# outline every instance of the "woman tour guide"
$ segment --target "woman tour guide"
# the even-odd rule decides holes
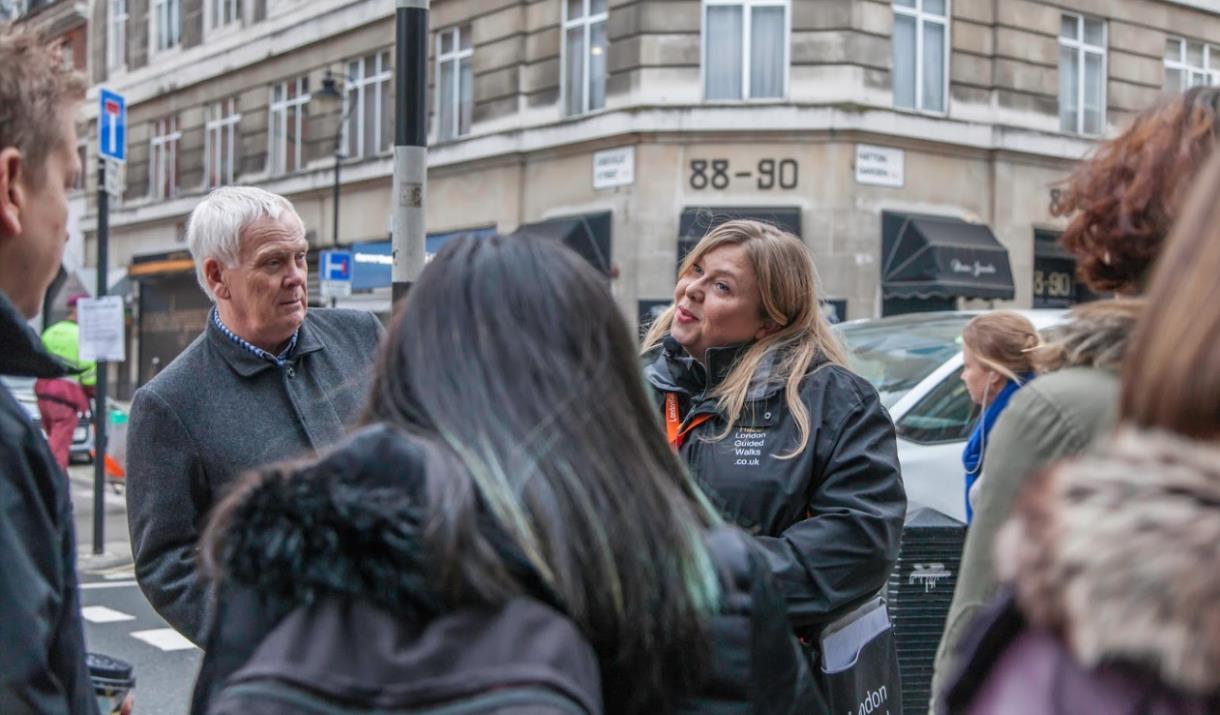
[[[706,235],[682,263],[672,306],[656,320],[645,339],[646,379],[655,392],[669,440],[725,517],[756,536],[785,595],[792,625],[806,642],[813,642],[821,626],[880,592],[897,557],[906,504],[897,455],[894,427],[873,386],[846,368],[844,353],[819,308],[814,264],[807,248],[794,236],[761,222],[738,220],[722,224]]]

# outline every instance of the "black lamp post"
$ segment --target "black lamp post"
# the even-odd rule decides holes
[[[342,158],[345,158],[340,144],[344,127],[351,113],[352,106],[347,106],[344,111],[336,128],[334,140],[334,171],[333,202],[332,244],[338,247],[339,241],[340,174]],[[321,88],[312,98],[319,100],[325,105],[343,101],[343,92],[330,69],[326,69]],[[344,77],[345,81],[349,78]]]

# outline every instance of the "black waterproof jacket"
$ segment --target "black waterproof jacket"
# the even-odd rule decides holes
[[[893,424],[870,383],[841,366],[823,363],[814,366],[801,384],[801,397],[811,419],[810,440],[801,454],[789,459],[780,459],[797,445],[797,423],[785,403],[783,378],[773,378],[766,360],[752,382],[746,405],[731,434],[717,440],[728,422],[708,395],[727,375],[749,344],[707,350],[707,367],[690,357],[678,343],[668,336],[644,371],[648,384],[654,389],[661,417],[666,392],[677,394],[683,426],[702,413],[714,415],[687,434],[680,451],[695,478],[729,520],[754,535],[764,549],[770,569],[787,598],[788,613],[797,632],[806,637],[882,589],[897,558],[906,506]]]
[[[0,557],[4,564],[0,579],[0,713],[7,715],[95,715],[97,708],[86,666],[76,562],[74,523],[67,476],[57,465],[43,436],[8,390],[0,386]],[[0,292],[0,375],[32,377],[63,377],[68,368],[44,350],[39,339],[4,294]]]
[[[469,669],[477,667],[489,682],[518,682],[523,671],[577,700],[600,682],[592,651],[542,593],[517,605],[519,619],[496,619],[466,611],[445,611],[433,595],[418,540],[424,517],[419,513],[421,472],[430,461],[421,444],[392,427],[365,427],[312,466],[285,479],[248,477],[240,506],[223,528],[227,545],[220,564],[218,615],[208,636],[205,658],[196,687],[193,713],[214,715],[234,712],[234,687],[261,675],[303,686],[355,707],[401,707],[413,687],[422,687],[431,675],[450,674],[451,680],[474,681]],[[775,588],[753,543],[734,528],[708,534],[709,549],[722,575],[724,595],[720,614],[708,624],[713,646],[712,669],[702,690],[680,710],[711,715],[793,715],[816,712],[816,690],[799,646],[788,627],[782,594]],[[478,648],[478,621],[520,631],[510,667],[486,654],[505,639],[488,636]],[[601,713],[601,697],[586,710]]]

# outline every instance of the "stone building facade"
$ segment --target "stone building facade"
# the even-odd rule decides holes
[[[1076,299],[1069,260],[1053,247],[1063,222],[1049,213],[1053,190],[1098,138],[1115,133],[1135,114],[1187,84],[1220,82],[1220,12],[1202,0],[433,0],[430,13],[429,178],[426,207],[430,246],[460,232],[507,232],[542,222],[604,252],[614,294],[631,320],[670,298],[679,256],[714,220],[731,215],[759,216],[791,228],[807,243],[819,268],[824,296],[847,319],[926,308],[987,305],[1062,306]],[[184,262],[184,220],[195,203],[216,183],[253,183],[290,197],[305,220],[313,247],[352,246],[372,264],[383,265],[390,224],[394,3],[388,0],[95,0],[91,5],[90,73],[96,83],[126,94],[130,124],[125,194],[111,212],[111,260],[128,267],[142,322],[129,380],[142,383],[199,327],[206,307]],[[1005,261],[992,277],[1008,284],[956,289],[951,277],[902,277],[904,241],[935,256],[944,230]],[[374,285],[351,300],[380,311],[388,310],[388,289]],[[336,146],[343,152],[337,232],[333,196]],[[327,102],[320,96],[328,71],[348,102]],[[942,273],[956,258],[940,256]]]

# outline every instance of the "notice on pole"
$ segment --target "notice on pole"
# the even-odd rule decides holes
[[[124,304],[121,296],[107,296],[102,298],[92,299],[82,299],[77,303],[79,331],[79,355],[81,360],[120,362],[125,360],[124,321]]]

